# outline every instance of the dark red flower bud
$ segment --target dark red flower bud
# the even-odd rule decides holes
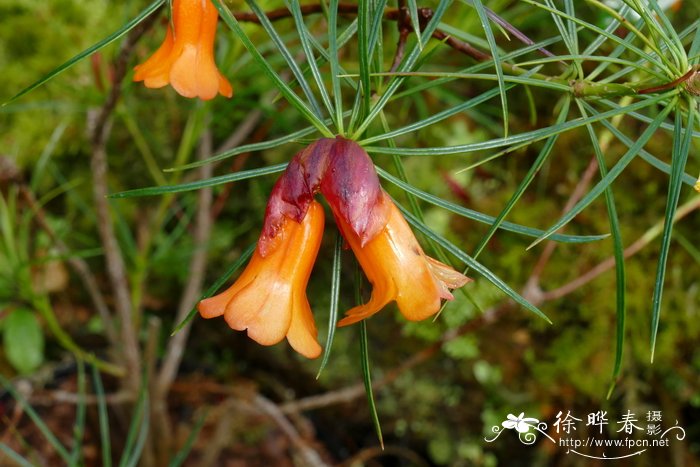
[[[292,219],[298,223],[302,221],[314,196],[318,192],[321,179],[326,171],[329,149],[335,143],[334,139],[323,138],[313,143],[302,150],[293,157],[284,173],[274,186],[266,209],[264,224],[258,247],[262,256],[266,256],[274,244],[273,240],[279,231],[285,217]]]
[[[341,218],[359,238],[363,246],[378,234],[381,229],[386,225],[388,214],[388,208],[383,201],[383,194],[373,162],[365,151],[356,142],[337,136],[336,142],[330,150],[328,167],[326,173],[321,182],[321,192],[326,198],[335,216]]]
[[[374,166],[369,156],[357,143],[339,136],[334,139],[324,138],[309,145],[293,157],[284,173],[274,186],[266,209],[264,224],[258,247],[263,257],[276,246],[275,238],[285,217],[292,219],[297,222],[302,221],[314,196],[320,191],[326,198],[336,217],[340,217],[359,238],[363,246],[378,234],[387,222],[388,208],[383,201],[382,192]]]

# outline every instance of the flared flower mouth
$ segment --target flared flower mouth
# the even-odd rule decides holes
[[[174,0],[172,24],[168,26],[164,42],[154,54],[143,63],[135,67],[134,81],[143,81],[145,86],[151,88],[159,88],[171,84],[180,95],[190,98],[198,97],[203,100],[209,100],[220,94],[226,97],[231,97],[233,93],[232,85],[219,71],[214,60],[214,42],[218,19],[218,12],[210,0]]]
[[[201,301],[196,308],[204,318],[213,318],[223,315],[231,329],[242,331],[246,330],[249,337],[262,345],[274,345],[286,337],[293,349],[308,358],[316,358],[321,354],[321,348],[316,339],[317,331],[306,294],[306,288],[320,244],[323,230],[324,216],[322,205],[314,201],[310,206],[306,215],[300,223],[288,218],[284,220],[277,237],[276,247],[263,256],[258,247],[246,268],[236,282],[223,293]]]
[[[450,290],[465,285],[470,279],[452,268],[426,255],[418,243],[406,220],[388,195],[383,192],[382,203],[386,205],[389,213],[386,225],[375,237],[363,246],[357,237],[341,217],[336,216],[336,220],[344,237],[351,248],[373,288],[370,300],[367,303],[351,308],[337,326],[346,326],[358,322],[371,316],[379,311],[391,301],[396,301],[400,311],[405,318],[412,321],[420,321],[440,311],[441,299],[454,299]]]

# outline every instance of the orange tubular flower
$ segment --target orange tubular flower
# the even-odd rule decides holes
[[[337,325],[346,326],[370,317],[392,301],[396,301],[399,309],[406,318],[413,321],[425,319],[439,311],[441,299],[453,299],[450,290],[466,284],[470,279],[446,265],[425,255],[406,221],[392,200],[381,188],[375,168],[369,156],[356,142],[340,137],[319,139],[296,154],[274,186],[267,204],[262,232],[252,259],[237,281],[223,293],[201,301],[197,307],[203,318],[211,318],[223,315],[230,328],[241,331],[247,330],[248,336],[262,345],[275,345],[286,336],[291,346],[299,353],[309,358],[317,358],[321,352],[314,321],[305,291],[320,245],[324,221],[323,208],[313,197],[320,193],[326,198],[342,234],[352,249],[373,288],[369,302],[351,309]]]
[[[230,328],[241,331],[247,330],[248,336],[262,345],[274,345],[286,337],[293,349],[308,358],[317,358],[322,350],[316,338],[317,331],[305,291],[320,244],[324,225],[324,215],[322,206],[313,200],[301,222],[284,217],[277,233],[263,256],[258,246],[249,264],[235,283],[223,293],[201,301],[196,308],[205,319],[223,315]]]
[[[387,194],[383,193],[382,203],[388,208],[388,219],[385,228],[363,246],[359,238],[341,216],[335,216],[344,237],[352,249],[362,268],[373,287],[371,298],[367,303],[353,308],[346,313],[346,317],[339,322],[337,326],[345,326],[355,323],[371,316],[379,311],[392,300],[396,301],[399,309],[406,319],[416,321],[424,319],[436,313],[440,307],[441,299],[453,299],[450,290],[466,284],[470,279],[446,265],[426,255],[421,248],[404,217]]]
[[[204,100],[212,99],[219,93],[229,98],[234,93],[231,84],[220,73],[214,61],[214,42],[218,19],[218,12],[210,0],[173,0],[173,26],[169,25],[165,40],[158,50],[144,63],[135,67],[134,81],[143,81],[147,88],[158,88],[171,84],[180,95],[191,98],[198,97]]]

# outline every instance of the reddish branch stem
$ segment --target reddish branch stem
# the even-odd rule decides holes
[[[291,11],[286,8],[279,8],[265,13],[265,14],[270,21],[274,21],[293,17]],[[237,12],[232,14],[238,21],[260,23],[260,21],[256,14],[251,12]],[[323,5],[319,3],[320,4],[311,4],[301,5],[300,7],[302,15],[316,14],[324,11]],[[357,15],[359,8],[358,4],[340,3],[338,5],[338,13],[348,15],[346,14]]]
[[[698,71],[698,69],[694,67],[687,72],[682,76],[670,82],[666,83],[662,85],[640,90],[639,89],[638,94],[650,94],[659,92],[667,90],[676,87],[692,78]]]
[[[384,14],[385,19],[398,22],[400,33],[398,48],[394,62],[396,66],[400,63],[402,57],[406,39],[413,28],[408,11],[404,6],[400,8],[385,9]],[[442,42],[459,52],[480,61],[490,60],[492,58],[490,54],[480,51],[469,44],[459,40],[438,29],[432,34],[433,38]],[[270,22],[293,17],[291,11],[285,8],[279,8],[265,13]],[[338,7],[338,13],[342,15],[357,15],[359,8],[358,4],[340,3]],[[321,13],[325,10],[321,4],[300,5],[302,16]],[[244,12],[235,12],[234,16],[238,21],[255,23],[259,24],[260,20],[254,13]],[[433,17],[433,11],[429,8],[419,8],[420,23],[422,28]]]

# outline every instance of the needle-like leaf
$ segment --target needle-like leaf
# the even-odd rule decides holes
[[[675,124],[677,129],[674,133],[672,154],[671,169],[665,215],[665,222],[662,237],[652,302],[651,336],[650,337],[651,359],[653,363],[657,339],[662,300],[664,282],[673,229],[673,220],[676,212],[682,186],[681,178],[689,155],[694,125],[695,110],[688,111],[686,126],[683,129],[682,113],[680,108],[676,108]],[[689,108],[693,109],[695,104],[694,99],[689,99]]]

